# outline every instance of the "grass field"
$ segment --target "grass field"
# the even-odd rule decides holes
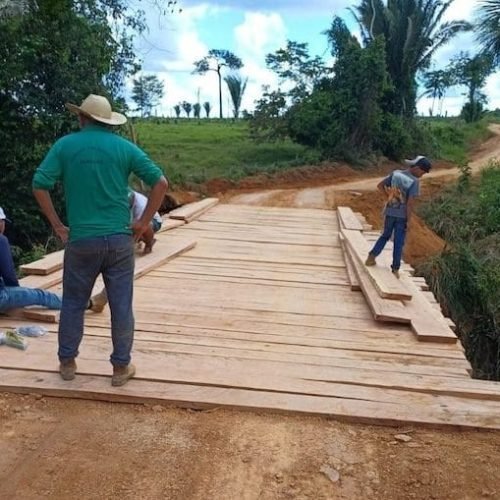
[[[321,159],[318,152],[289,141],[270,143],[258,143],[249,138],[248,123],[244,121],[193,119],[152,119],[138,120],[135,125],[139,143],[165,171],[171,183],[175,186],[184,188],[216,178],[223,178],[236,181],[248,176],[259,173],[273,173],[291,167],[318,163]],[[420,124],[427,129],[431,144],[422,147],[422,152],[434,159],[443,159],[459,164],[465,163],[469,152],[473,146],[485,140],[490,134],[487,127],[491,120],[486,119],[473,124],[467,124],[458,118],[420,118]]]
[[[151,120],[136,121],[135,126],[138,137],[138,142],[165,171],[174,185],[183,186],[221,177],[233,180],[237,180],[250,175],[263,172],[272,173],[287,167],[319,162],[319,155],[315,152],[289,141],[273,143],[257,143],[250,139],[247,122],[241,121],[235,122],[231,121],[186,119],[174,120]]]

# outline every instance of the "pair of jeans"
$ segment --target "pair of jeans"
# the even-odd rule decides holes
[[[382,252],[386,244],[393,234],[394,233],[392,270],[396,271],[400,269],[401,261],[407,230],[407,219],[399,217],[387,216],[385,218],[383,231],[381,235],[370,252],[370,254],[376,257]]]
[[[125,366],[130,363],[134,332],[134,320],[132,308],[134,269],[134,245],[132,236],[124,234],[113,235],[82,239],[68,243],[65,250],[63,280],[63,297],[59,328],[59,345],[58,356],[61,361],[76,358],[83,335],[84,314],[97,277],[102,274],[108,297],[111,314],[111,329],[113,349],[110,359],[113,366]]]
[[[19,287],[19,283],[17,277],[14,264],[10,246],[8,239],[2,234],[0,234],[0,277],[3,281],[4,285],[8,287]]]
[[[41,306],[57,310],[61,309],[62,303],[60,296],[56,294],[40,289],[28,288],[17,286],[0,286],[0,312],[4,312],[16,308],[35,305]]]

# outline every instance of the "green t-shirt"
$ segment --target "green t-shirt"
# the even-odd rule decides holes
[[[33,189],[51,190],[58,181],[62,182],[65,194],[67,215],[70,232],[70,241],[86,238],[124,233],[131,234],[130,221],[130,208],[128,198],[128,179],[132,172],[151,187],[158,182],[163,173],[140,148],[106,128],[96,125],[88,125],[78,132],[63,137],[54,144],[35,173],[33,180]]]

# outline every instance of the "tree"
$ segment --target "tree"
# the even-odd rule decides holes
[[[478,40],[482,46],[483,50],[491,57],[496,67],[500,64],[500,0],[480,0],[476,11],[477,17],[477,22],[475,28]]]
[[[363,40],[365,44],[380,36],[385,38],[387,68],[394,86],[393,98],[387,100],[388,111],[410,117],[415,113],[417,84],[416,79],[417,72],[425,70],[429,67],[435,51],[447,43],[459,33],[471,28],[470,24],[464,21],[442,22],[443,16],[453,3],[453,0],[389,0],[385,3],[381,0],[361,0],[360,4],[351,10],[361,30]]]
[[[308,44],[288,40],[286,48],[281,48],[274,53],[266,55],[266,63],[269,68],[277,73],[283,83],[287,81],[293,82],[294,86],[289,95],[295,102],[310,94],[313,89],[315,84],[326,74],[326,68],[321,58],[317,56],[313,58],[309,57]]]
[[[269,86],[263,86],[263,96],[256,102],[254,114],[250,122],[250,133],[252,138],[258,141],[274,141],[283,139],[288,136],[288,123],[286,94],[279,89],[275,91],[271,91]]]
[[[173,108],[176,114],[176,118],[180,118],[181,110],[181,106],[178,104],[173,107],[175,108]]]
[[[453,72],[449,70],[437,70],[425,72],[423,76],[425,91],[422,96],[427,96],[432,98],[432,105],[430,111],[431,117],[434,113],[435,100],[437,99],[439,107],[438,110],[438,114],[442,115],[442,105],[447,89],[453,85]]]
[[[336,57],[332,79],[323,81],[308,97],[291,108],[289,112],[289,130],[292,138],[302,144],[318,148],[328,157],[334,156],[348,158],[353,155],[360,157],[380,148],[392,156],[397,155],[397,151],[388,149],[381,139],[383,129],[392,127],[392,123],[384,115],[381,105],[384,96],[390,88],[385,58],[385,43],[382,37],[378,37],[363,47],[352,37],[345,36],[348,31],[343,22],[337,18],[335,22],[335,31],[331,32],[330,42]]]
[[[122,81],[136,69],[135,57],[131,49],[133,28],[141,29],[139,16],[129,19],[124,2],[116,0],[78,2],[71,0],[36,1],[26,0],[22,14],[0,17],[0,120],[2,124],[0,131],[0,155],[2,159],[2,174],[0,178],[0,191],[2,195],[2,205],[9,213],[14,222],[10,228],[10,238],[13,243],[26,249],[47,239],[48,227],[31,195],[31,180],[33,173],[51,144],[61,136],[76,128],[77,123],[64,108],[64,102],[80,103],[89,93],[99,93],[109,97],[115,108],[121,106]],[[62,209],[63,198],[60,192],[54,198],[57,208]],[[117,30],[109,23],[114,19],[124,30]],[[107,16],[114,11],[117,17]]]
[[[202,75],[207,73],[208,71],[212,71],[216,72],[218,76],[219,94],[219,98],[220,118],[223,119],[222,100],[222,76],[221,74],[222,68],[226,67],[231,70],[237,70],[243,67],[241,59],[229,51],[217,49],[211,49],[206,57],[194,63],[195,69],[193,73]]]
[[[229,75],[224,78],[227,85],[232,100],[234,117],[236,120],[239,116],[239,112],[241,105],[242,99],[246,89],[248,78],[244,80],[238,75]]]
[[[210,117],[211,105],[209,101],[203,103],[203,107],[206,113],[206,117],[208,118]]]
[[[141,112],[142,117],[150,115],[152,110],[160,101],[164,94],[164,85],[162,81],[160,81],[156,75],[142,75],[137,79],[133,79],[132,100],[137,104],[137,110]]]
[[[183,101],[181,104],[182,109],[184,110],[188,118],[190,117],[190,114],[192,110],[192,104],[186,101]]]
[[[199,103],[195,103],[193,106],[193,113],[195,118],[199,119],[200,117],[201,110],[201,106]]]
[[[455,76],[457,84],[467,87],[467,101],[462,110],[462,115],[467,122],[471,122],[476,121],[481,118],[483,111],[483,106],[486,101],[486,96],[481,90],[485,84],[487,77],[493,72],[493,59],[489,54],[481,53],[471,57],[466,53],[462,52],[452,60],[450,66]]]

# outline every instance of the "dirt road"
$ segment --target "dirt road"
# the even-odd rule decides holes
[[[409,428],[380,427],[343,423],[327,418],[248,413],[222,410],[199,412],[154,406],[111,404],[85,401],[0,394],[0,499],[144,499],[208,500],[341,499],[471,499],[500,498],[500,433]],[[316,182],[304,189],[252,194],[253,198],[232,198],[240,203],[276,203],[291,206],[330,207],[339,202],[358,206],[376,224],[379,208],[374,208],[373,194],[357,192],[374,189],[377,179],[368,179],[336,186],[318,186]],[[475,158],[474,168],[500,152],[500,140],[495,136]],[[430,178],[457,174],[444,170],[434,172]],[[424,251],[430,251],[427,241]]]
[[[300,208],[330,208],[346,203],[346,193],[374,191],[381,177],[377,176],[348,182],[342,181],[332,184],[311,188],[306,187],[302,188],[262,190],[253,193],[237,194],[229,199],[231,203],[270,206],[292,206]],[[491,160],[500,156],[500,125],[492,124],[489,129],[495,134],[476,151],[469,165],[472,173],[476,173]],[[449,179],[456,178],[460,173],[458,168],[437,169],[424,176],[422,184],[443,183]]]

